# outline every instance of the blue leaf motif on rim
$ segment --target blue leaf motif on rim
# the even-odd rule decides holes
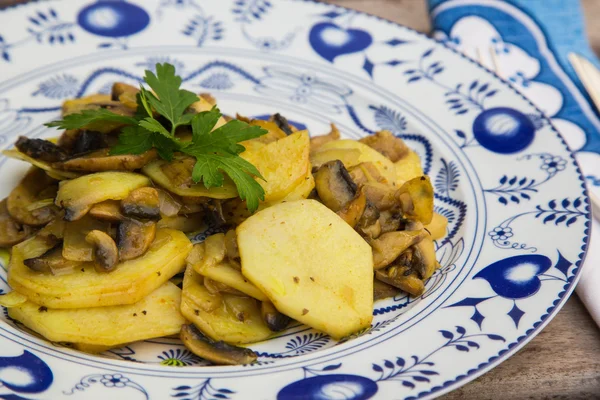
[[[519,299],[528,297],[533,295],[541,288],[541,282],[538,276],[546,272],[552,265],[551,261],[548,257],[541,255],[519,255],[500,260],[493,263],[486,267],[473,277],[486,280],[490,285],[496,294],[509,299]]]
[[[40,95],[52,99],[61,99],[75,96],[79,88],[79,82],[75,76],[68,74],[62,74],[48,79],[39,84],[38,89],[31,94],[34,96]]]
[[[217,72],[207,77],[199,83],[199,87],[200,86],[207,89],[218,90],[224,90],[231,89],[234,85],[230,77],[227,73],[221,72]]]
[[[86,31],[97,36],[112,38],[125,37],[133,35],[145,29],[150,24],[150,16],[143,8],[131,3],[124,1],[99,0],[83,8],[79,13],[77,19],[78,24]]]
[[[54,378],[52,371],[44,361],[29,351],[24,350],[22,355],[13,357],[0,357],[0,376],[3,370],[11,370],[18,369],[20,373],[17,379],[13,381],[10,375],[0,379],[0,387],[3,386],[17,393],[39,393],[45,391],[52,385]]]
[[[330,399],[363,400],[369,399],[377,393],[378,387],[376,382],[368,378],[356,375],[338,374],[330,374],[310,377],[294,382],[280,390],[277,396],[277,400],[302,399],[319,399],[326,400]]]
[[[310,352],[318,349],[322,347],[327,344],[330,340],[329,336],[325,334],[321,333],[311,333],[300,336],[297,336],[293,339],[288,342],[285,347],[290,350],[297,354],[302,354]]]
[[[406,130],[407,124],[406,118],[397,111],[385,106],[375,107],[377,106],[370,105],[369,108],[374,111],[374,118],[377,125],[380,129],[387,130],[391,132],[396,135],[398,135],[402,133]]]

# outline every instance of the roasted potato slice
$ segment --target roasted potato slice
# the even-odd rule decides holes
[[[202,277],[194,271],[189,264],[184,277],[181,311],[185,318],[192,322],[205,334],[214,340],[220,340],[234,344],[251,343],[263,340],[272,335],[262,318],[258,301],[249,297],[240,297],[229,294],[211,295],[202,283]],[[216,302],[210,311],[206,311],[207,304]]]
[[[338,339],[356,332],[370,325],[372,319],[373,291],[372,283],[373,263],[371,248],[358,233],[332,211],[315,200],[301,200],[293,202],[282,203],[258,212],[236,228],[243,275],[264,293],[280,312]]]
[[[19,248],[14,248],[9,267],[8,280],[10,286],[38,304],[50,308],[83,308],[130,304],[137,302],[182,270],[192,245],[188,238],[181,232],[167,229],[157,230],[156,237],[150,249],[141,257],[118,264],[115,270],[109,274],[97,272],[91,263],[85,264],[83,270],[70,275],[56,276],[34,272],[23,264],[23,256]]]
[[[32,226],[43,226],[55,218],[59,211],[53,202],[58,189],[57,181],[51,178],[42,170],[34,167],[30,170],[17,187],[13,189],[7,199],[7,206],[9,214],[20,223]]]
[[[150,185],[150,181],[147,177],[140,174],[128,172],[99,172],[79,177],[72,180],[61,182],[55,202],[56,205],[65,209],[65,220],[70,221],[74,221],[81,218],[91,209],[93,205],[108,200],[120,200],[125,198],[133,190],[142,187]]]
[[[9,308],[9,316],[53,342],[72,342],[87,345],[117,347],[124,344],[136,341],[178,334],[186,319],[180,314],[181,290],[171,282],[166,282],[155,290],[134,304],[102,307],[67,309],[55,309],[42,307],[31,301]]]
[[[76,178],[81,175],[74,172],[62,171],[52,167],[51,163],[35,159],[17,150],[5,150],[1,153],[10,158],[12,158],[27,162],[34,166],[46,171],[47,174],[53,178],[59,180]]]
[[[53,163],[52,167],[59,170],[86,172],[119,171],[131,171],[139,169],[148,163],[158,158],[156,150],[153,149],[141,154],[109,155],[109,149],[101,149],[80,157],[70,159],[65,161]]]
[[[431,222],[424,227],[430,234],[433,240],[439,240],[447,235],[447,229],[448,221],[446,217],[440,214],[434,212],[432,218]]]

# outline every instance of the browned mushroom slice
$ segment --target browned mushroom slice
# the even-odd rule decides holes
[[[363,186],[368,200],[381,211],[389,210],[400,206],[396,194],[397,189],[389,185],[376,182],[366,182]]]
[[[102,149],[80,157],[75,158],[62,162],[54,163],[52,166],[57,169],[71,171],[91,172],[114,171],[132,171],[141,168],[157,158],[157,152],[153,149],[138,155],[133,154],[119,155],[109,155],[110,149]]]
[[[156,233],[156,222],[148,222],[144,223],[139,221],[129,219],[121,222],[118,227],[117,232],[117,239],[119,255],[119,259],[122,261],[133,259],[142,255],[146,252],[154,240]]]
[[[373,257],[374,269],[380,269],[387,266],[395,260],[406,250],[414,244],[418,243],[426,237],[427,233],[423,231],[398,231],[385,233],[370,242],[373,250]]]
[[[52,273],[54,275],[65,275],[74,272],[81,264],[81,263],[65,259],[62,255],[62,244],[59,244],[48,251],[41,256],[24,260],[24,264],[31,269],[38,272]]]
[[[158,192],[155,188],[149,187],[144,187],[132,190],[127,197],[121,201],[121,210],[125,215],[136,218],[157,220],[160,219],[160,202]]]
[[[326,163],[321,166],[314,175],[315,181],[315,187],[320,198],[323,203],[334,212],[340,211],[344,205],[353,199],[356,193],[357,187],[344,166],[342,162],[338,160],[334,160]]]
[[[380,213],[379,221],[381,226],[381,233],[393,232],[399,230],[403,223],[403,218],[401,213],[392,211],[391,210],[387,210]]]
[[[103,202],[95,204],[90,210],[88,214],[94,218],[106,221],[115,222],[123,220],[127,217],[121,213],[121,203],[116,200],[108,200]]]
[[[429,224],[433,217],[433,210],[434,194],[432,185],[428,176],[423,176],[412,179],[406,182],[397,192],[397,196],[401,203],[402,209],[407,218],[415,219],[424,224]]]
[[[233,346],[221,341],[215,341],[209,338],[201,332],[192,324],[182,326],[180,338],[184,344],[191,352],[200,357],[219,365],[228,365],[249,364],[257,360],[257,355],[250,349]]]
[[[42,226],[54,219],[59,211],[58,207],[54,205],[54,201],[58,188],[57,181],[51,178],[42,170],[34,167],[27,174],[16,188],[14,188],[7,199],[7,205],[8,211],[14,219],[23,224],[34,226]]]
[[[0,247],[10,247],[23,241],[33,233],[33,229],[29,226],[20,224],[19,222],[12,218],[8,211],[6,203],[7,203],[6,198],[0,202]]]
[[[422,240],[413,247],[413,253],[414,253],[412,266],[424,280],[430,278],[436,269],[438,265],[435,254],[435,247],[430,235],[426,234]]]
[[[372,239],[377,238],[381,233],[381,225],[379,220],[380,216],[380,212],[371,202],[367,200],[365,210],[358,223],[356,227],[357,231],[363,235]]]
[[[335,124],[331,123],[331,129],[329,134],[313,137],[310,140],[310,152],[313,153],[319,149],[323,144],[340,139],[340,134]]]
[[[425,289],[423,281],[411,270],[407,267],[403,266],[393,266],[383,270],[379,270],[374,273],[377,279],[383,282],[396,287],[408,293],[413,296],[418,296],[422,295]]]
[[[384,130],[365,137],[359,140],[361,142],[367,145],[385,156],[394,162],[404,157],[409,151],[409,149],[406,145],[403,140],[395,136],[390,131]]]
[[[65,258],[72,261],[85,262],[89,262],[94,260],[94,245],[86,240],[86,238],[89,232],[96,230],[104,232],[108,231],[109,226],[108,222],[95,219],[87,215],[75,221],[65,223],[64,233],[63,248],[62,253]]]
[[[357,225],[361,218],[366,208],[367,202],[367,198],[365,193],[362,189],[356,192],[356,196],[349,202],[345,204],[341,210],[336,214],[346,221],[353,229]]]
[[[20,136],[15,144],[15,145],[20,152],[34,159],[41,160],[47,162],[55,162],[67,159],[67,152],[55,144],[47,140],[41,139],[30,139],[24,136]]]
[[[290,324],[291,318],[281,313],[276,309],[272,303],[264,300],[261,304],[261,314],[267,326],[271,331],[278,332],[283,330]]]
[[[400,289],[374,278],[373,283],[373,290],[374,288],[373,297],[374,301],[396,296],[400,291]]]
[[[97,230],[91,230],[86,237],[86,241],[94,246],[94,263],[97,271],[102,272],[109,272],[115,269],[119,260],[119,253],[115,242],[107,233]]]
[[[270,117],[269,121],[274,122],[285,134],[289,135],[298,130],[294,127],[295,126],[290,125],[287,119],[277,112],[276,114],[274,114]]]
[[[106,134],[94,131],[86,130],[81,130],[74,141],[71,150],[71,154],[77,155],[87,153],[93,151],[107,148],[109,146]]]

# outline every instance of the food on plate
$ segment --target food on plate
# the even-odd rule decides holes
[[[13,291],[0,297],[10,316],[52,342],[70,343],[76,350],[97,353],[138,340],[177,335],[191,352],[216,364],[252,363],[257,357],[253,351],[239,346],[266,340],[297,321],[340,340],[371,326],[374,302],[405,292],[414,297],[424,294],[426,282],[439,267],[435,254],[435,241],[447,235],[447,218],[434,212],[434,191],[429,179],[423,172],[418,155],[394,134],[385,130],[357,141],[344,138],[334,123],[327,135],[311,137],[278,113],[267,120],[222,116],[212,95],[198,95],[180,88],[182,81],[170,64],[157,64],[156,72],[146,71],[144,88],[116,82],[110,95],[93,95],[64,102],[62,119],[46,125],[63,130],[58,140],[19,138],[14,149],[3,154],[32,165],[21,181],[0,204],[0,247],[9,248],[8,282]]]

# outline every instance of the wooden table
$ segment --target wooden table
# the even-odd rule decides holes
[[[492,400],[545,399],[600,399],[600,330],[594,323],[578,298],[574,295],[559,313],[540,334],[515,355],[498,367],[463,387],[442,398],[446,400],[462,399]],[[423,32],[429,32],[430,26],[425,0],[323,0],[328,2],[371,13],[394,21]],[[592,23],[600,18],[600,0],[583,0],[589,35],[594,49],[600,53],[600,26]],[[23,2],[28,0],[0,0],[0,7]]]
[[[576,295],[573,295],[559,313],[540,334],[515,355],[491,371],[459,389],[443,397],[444,400],[491,399],[495,400],[540,399],[600,399],[600,330],[595,324]],[[322,0],[380,16],[423,32],[430,32],[430,23],[425,0]],[[600,52],[600,26],[597,22],[600,17],[600,0],[582,0],[591,43],[596,52]]]

